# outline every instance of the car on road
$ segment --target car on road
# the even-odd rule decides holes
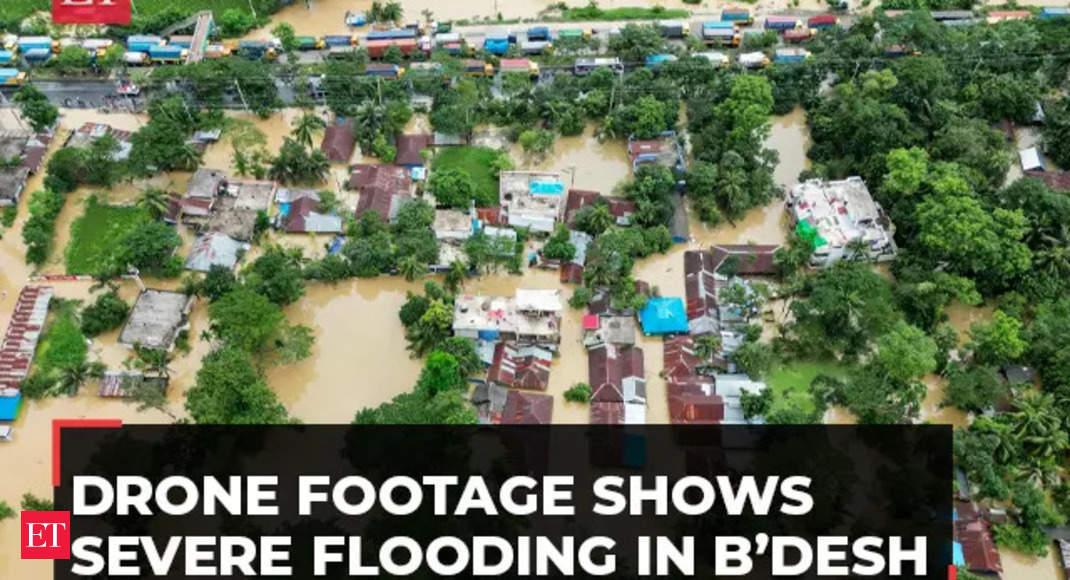
[[[141,91],[140,87],[133,83],[128,81],[122,81],[117,88],[117,93],[121,96],[135,97],[140,95]]]

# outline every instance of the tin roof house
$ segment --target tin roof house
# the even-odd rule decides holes
[[[169,350],[173,348],[175,340],[179,332],[188,327],[188,315],[192,307],[192,297],[180,292],[149,289],[142,292],[137,299],[125,324],[120,333],[118,342],[131,348],[137,345],[152,349]]]
[[[348,185],[350,189],[360,190],[356,214],[358,220],[365,212],[372,211],[378,214],[385,224],[396,219],[397,213],[401,206],[412,197],[412,184],[409,172],[406,168],[395,165],[378,165],[361,164],[353,166]]]
[[[604,343],[589,349],[588,354],[588,382],[592,388],[591,407],[591,424],[642,424],[646,422],[646,385],[643,352],[642,348]]]
[[[544,348],[532,345],[522,346],[508,342],[499,342],[495,347],[494,357],[491,365],[488,370],[487,381],[508,387],[544,391],[548,386],[550,374],[550,366],[552,362],[552,352]]]
[[[678,139],[676,131],[664,131],[652,139],[636,139],[634,135],[629,137],[628,144],[629,155],[633,166],[633,170],[637,170],[641,165],[652,164],[667,167],[677,172],[686,171],[686,160],[683,149]]]

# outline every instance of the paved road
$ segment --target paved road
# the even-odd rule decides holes
[[[54,105],[62,106],[79,98],[89,106],[97,106],[104,105],[107,97],[116,95],[116,82],[111,80],[85,79],[68,79],[59,81],[52,80],[46,81],[31,81],[33,85],[43,92]],[[0,91],[8,99],[18,90],[13,87],[4,87]]]

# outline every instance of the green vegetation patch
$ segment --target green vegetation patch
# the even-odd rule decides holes
[[[147,214],[142,208],[112,206],[99,203],[95,198],[90,198],[85,213],[72,224],[71,237],[65,253],[67,272],[71,274],[93,274],[104,271],[109,264],[109,260],[121,250],[122,242],[130,232],[140,224],[150,220]]]
[[[34,374],[47,377],[56,375],[60,370],[85,362],[88,350],[77,316],[78,308],[77,301],[54,299],[51,304],[50,321],[47,325],[38,346],[34,361]]]
[[[454,147],[444,149],[435,156],[432,167],[433,171],[438,171],[446,169],[456,169],[464,171],[472,178],[479,199],[498,198],[499,184],[498,175],[501,164],[499,158],[503,155],[496,150],[484,147]]]
[[[623,20],[683,19],[691,15],[688,10],[680,9],[668,9],[658,6],[648,8],[642,7],[626,7],[603,9],[592,2],[586,6],[577,8],[570,8],[562,11],[561,19],[571,21]]]
[[[766,384],[774,393],[773,406],[788,404],[799,407],[802,412],[809,414],[815,412],[815,401],[809,386],[818,375],[825,375],[836,377],[845,377],[848,369],[835,361],[826,361],[792,361],[782,365],[776,365],[769,373],[766,380]]]

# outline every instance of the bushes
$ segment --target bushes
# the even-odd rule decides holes
[[[129,311],[129,305],[119,297],[117,293],[113,291],[99,295],[94,303],[84,308],[81,314],[81,330],[87,337],[93,337],[119,327],[124,321]]]
[[[590,385],[582,382],[581,382],[575,384],[564,392],[563,396],[568,402],[587,403],[590,401],[592,394],[592,389]]]
[[[55,221],[63,207],[66,200],[63,194],[46,189],[35,192],[31,195],[29,208],[30,216],[25,225],[22,233],[23,241],[26,246],[26,263],[38,266],[43,265],[50,253],[55,226]]]

